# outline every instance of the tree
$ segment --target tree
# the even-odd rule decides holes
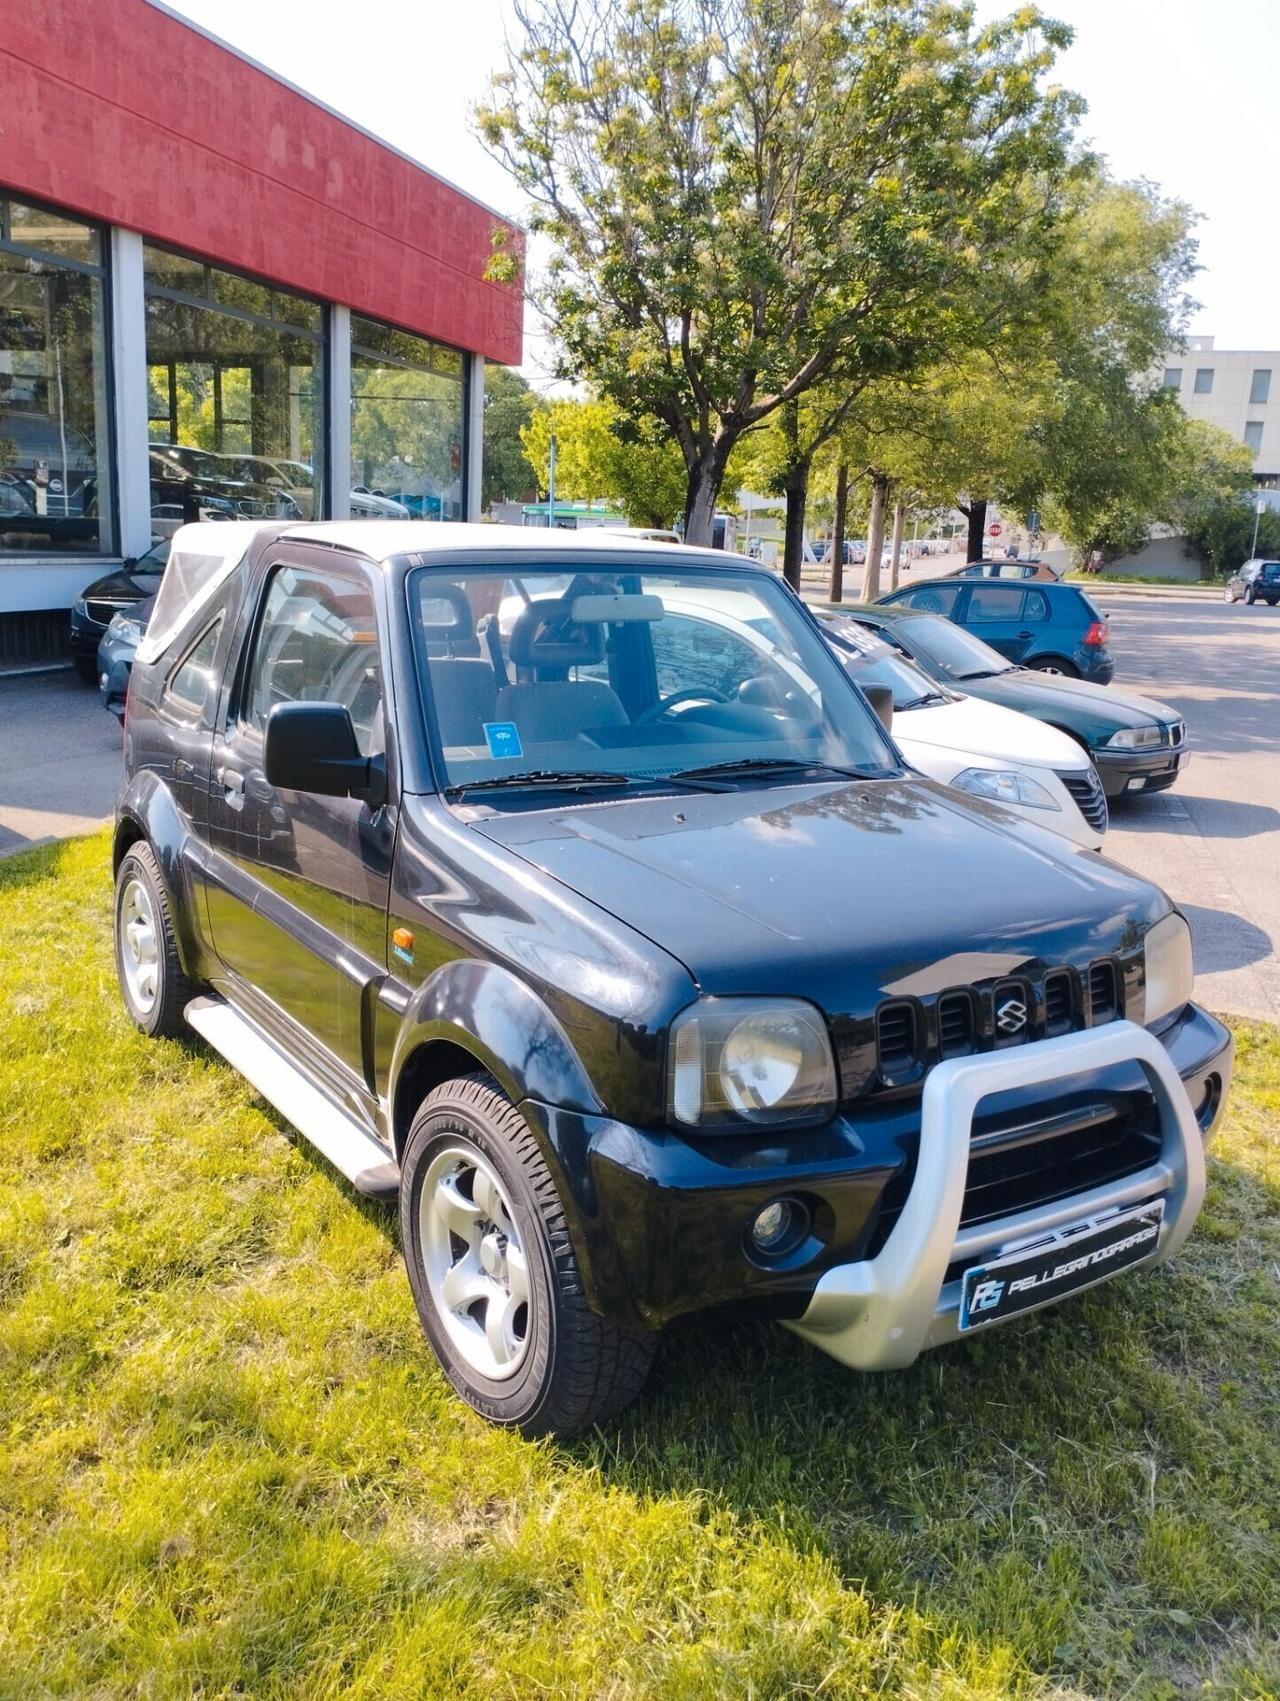
[[[521,433],[531,418],[537,404],[535,395],[525,379],[511,369],[490,363],[485,370],[482,507],[486,512],[494,501],[519,500],[529,495],[535,483],[535,472],[526,455]]]
[[[903,374],[986,337],[1009,279],[1019,300],[1055,240],[1065,189],[1082,165],[1071,149],[1078,99],[1040,81],[1071,33],[1027,5],[1009,19],[976,30],[971,6],[935,0],[516,0],[522,35],[478,120],[481,136],[533,200],[532,228],[549,236],[554,250],[545,302],[558,341],[562,376],[587,376],[627,419],[662,426],[678,444],[686,476],[684,510],[689,541],[707,542],[728,456],[745,433],[825,380],[858,388],[880,375]]]
[[[523,448],[543,490],[548,485],[550,436],[554,431],[557,447],[556,487],[558,496],[574,500],[601,500],[619,505],[633,525],[668,528],[681,510],[684,484],[682,461],[674,443],[624,417],[607,401],[560,399],[536,411],[521,433]]]

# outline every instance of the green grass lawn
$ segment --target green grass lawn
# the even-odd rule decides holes
[[[684,1328],[661,1345],[649,1391],[620,1422],[569,1445],[533,1444],[486,1428],[451,1396],[419,1333],[388,1212],[359,1201],[226,1067],[194,1045],[147,1043],[125,1025],[110,965],[107,841],[102,837],[0,861],[0,1697],[415,1698],[733,1697],[1276,1696],[1280,1685],[1280,1036],[1241,1026],[1237,1087],[1200,1228],[1181,1259],[882,1378],[857,1378],[776,1327]]]

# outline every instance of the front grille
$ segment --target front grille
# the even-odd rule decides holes
[[[913,1069],[920,1060],[919,1025],[915,1006],[905,1000],[881,1005],[877,1018],[877,1040],[879,1064],[882,1073],[887,1076],[898,1076]]]
[[[881,1087],[899,1089],[918,1080],[919,1074],[940,1060],[1048,1038],[1110,1021],[1123,1014],[1122,981],[1118,964],[1107,957],[1079,970],[1056,966],[1034,974],[941,992],[934,1001],[927,998],[894,998],[881,1004],[875,1014],[876,1065]]]
[[[1096,1026],[1114,1019],[1119,1013],[1118,983],[1115,965],[1106,959],[1093,964],[1089,972],[1088,989],[1090,1019],[1091,1025]]]
[[[1073,978],[1068,970],[1054,970],[1045,977],[1045,1037],[1054,1037],[1072,1031],[1076,1024],[1076,1007]]]
[[[1076,803],[1089,826],[1098,833],[1105,833],[1108,825],[1108,808],[1104,790],[1096,770],[1091,764],[1083,773],[1079,770],[1058,771],[1058,776]]]
[[[1179,720],[1162,726],[1164,741],[1172,748],[1179,748],[1186,740],[1186,727],[1184,721]]]
[[[86,611],[90,619],[96,623],[105,625],[110,623],[114,615],[130,605],[125,603],[99,601],[95,600],[86,602]]]
[[[938,1006],[938,1029],[939,1051],[943,1058],[965,1055],[974,1051],[976,1039],[973,999],[968,991],[946,993],[940,998]]]

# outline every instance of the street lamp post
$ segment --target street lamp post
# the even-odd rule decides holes
[[[554,526],[556,454],[556,441],[554,433],[550,434],[549,455],[548,512],[547,524],[549,529]]]

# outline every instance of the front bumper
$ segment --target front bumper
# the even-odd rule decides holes
[[[1158,1196],[1168,1198],[1157,1256],[1166,1257],[1186,1238],[1203,1192],[1203,1144],[1218,1122],[1230,1078],[1234,1042],[1216,1019],[1191,1004],[1159,1038],[1128,1022],[939,1064],[926,1079],[923,1098],[848,1111],[820,1130],[692,1140],[526,1101],[521,1106],[557,1171],[590,1302],[600,1313],[653,1329],[691,1312],[712,1311],[782,1320],[852,1365],[900,1364],[957,1333],[960,1263],[968,1266],[1036,1233]],[[1119,1178],[1094,1186],[1071,1182],[1063,1197],[961,1225],[972,1134],[988,1141],[1003,1128],[1016,1141],[1056,1122],[1085,1129],[1098,1101],[1155,1129]],[[822,1244],[771,1264],[751,1257],[746,1230],[757,1210],[781,1194],[811,1201]],[[1064,1137],[1072,1152],[1089,1140],[1068,1131]]]
[[[1190,752],[1185,742],[1179,747],[1163,746],[1141,751],[1125,751],[1102,748],[1092,749],[1090,753],[1098,770],[1107,798],[1112,799],[1129,792],[1151,792],[1166,789],[1172,785],[1190,761]]]
[[[69,653],[76,659],[89,658],[96,660],[98,646],[107,629],[106,625],[95,621],[88,616],[73,609],[70,616],[68,642]]]

